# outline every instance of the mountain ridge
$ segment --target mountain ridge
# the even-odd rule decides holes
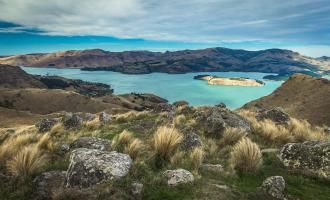
[[[174,73],[200,72],[213,71],[238,71],[257,72],[291,74],[298,72],[309,71],[315,73],[330,70],[330,60],[326,59],[308,57],[292,51],[283,49],[271,49],[256,51],[248,51],[246,50],[217,47],[195,50],[187,50],[159,52],[145,51],[134,51],[112,52],[99,49],[75,50],[64,51],[52,53],[30,54],[12,56],[4,57],[0,57],[0,64],[4,64],[35,67],[77,68],[85,70],[104,70],[115,71],[130,74],[143,74],[155,72]]]

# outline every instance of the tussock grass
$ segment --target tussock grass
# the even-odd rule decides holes
[[[199,147],[198,148],[194,148],[190,154],[190,159],[191,165],[193,169],[193,170],[197,171],[202,164],[205,157],[205,153],[203,149],[204,148]]]
[[[293,140],[292,134],[290,132],[286,127],[280,125],[276,125],[273,121],[269,120],[265,120],[260,122],[259,121],[259,126],[257,130],[255,130],[257,133],[267,140],[272,142],[273,143],[278,144],[282,144],[290,142],[294,141]]]
[[[160,126],[157,130],[153,137],[151,146],[154,153],[155,161],[157,167],[160,167],[169,162],[171,158],[175,153],[182,139],[182,135],[177,129],[165,126]]]
[[[205,148],[208,156],[210,156],[215,155],[218,151],[218,146],[215,139],[207,139],[206,142]]]
[[[174,119],[174,125],[177,126],[178,126],[185,123],[187,119],[186,119],[185,115],[181,114],[182,115],[177,115]]]
[[[45,159],[40,150],[40,149],[35,146],[30,145],[25,147],[18,152],[12,159],[7,162],[7,169],[16,176],[26,178],[31,176],[37,173],[45,163]]]
[[[125,147],[124,152],[125,153],[129,155],[130,155],[130,156],[134,161],[137,158],[142,148],[142,144],[141,140],[137,139],[134,139]]]
[[[41,150],[51,151],[51,152],[55,150],[54,144],[50,136],[50,134],[46,134],[42,135],[36,145],[38,149],[39,148]]]
[[[300,120],[292,118],[289,126],[289,130],[292,134],[295,142],[303,142],[309,140],[329,140],[329,136],[326,135],[324,129],[320,127],[312,127],[310,123],[309,123],[305,120]]]
[[[131,111],[121,114],[116,115],[115,118],[118,123],[128,122],[129,121],[141,119],[145,118],[151,115],[151,113],[147,111],[138,112],[136,111]]]
[[[225,129],[223,136],[220,140],[219,143],[220,146],[233,145],[237,142],[243,137],[247,135],[247,132],[246,134],[245,130],[237,128],[235,128],[229,127]]]
[[[185,156],[185,152],[181,151],[176,151],[172,157],[171,155],[170,162],[173,166],[177,166],[183,164]]]
[[[94,130],[100,127],[101,123],[100,124],[99,118],[96,118],[90,121],[87,121],[85,124],[86,129],[89,130]]]
[[[60,134],[64,133],[65,129],[62,123],[57,123],[57,124],[53,126],[49,132],[52,136],[60,135]]]
[[[125,147],[126,146],[130,143],[133,138],[133,134],[130,132],[126,130],[122,131],[124,132],[119,133],[121,134],[115,136],[113,140],[111,145],[111,149],[114,150],[121,152],[123,152]]]
[[[253,142],[248,138],[244,137],[233,147],[230,158],[230,163],[233,169],[240,172],[254,172],[258,170],[261,167],[262,163],[262,155],[260,150],[257,144]]]

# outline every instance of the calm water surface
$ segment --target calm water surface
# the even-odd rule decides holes
[[[213,105],[222,102],[232,109],[238,108],[250,101],[269,94],[283,83],[280,81],[267,81],[263,80],[267,85],[260,87],[225,86],[217,85],[208,85],[206,81],[194,80],[193,77],[199,74],[205,74],[216,75],[226,77],[245,77],[262,80],[262,77],[268,74],[263,73],[229,72],[190,73],[184,74],[175,74],[157,73],[138,75],[130,75],[107,71],[95,71],[91,72],[87,71],[81,71],[78,69],[66,69],[44,68],[38,68],[22,67],[26,72],[31,74],[46,75],[56,75],[74,79],[79,79],[92,82],[97,82],[110,84],[113,89],[115,94],[120,94],[133,92],[144,93],[152,93],[167,99],[171,102],[182,100],[186,100],[192,105]]]

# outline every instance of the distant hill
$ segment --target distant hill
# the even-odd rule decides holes
[[[244,109],[265,108],[281,107],[291,115],[291,116],[302,119],[307,119],[310,123],[320,125],[326,124],[324,125],[330,126],[330,81],[325,79],[319,78],[314,78],[310,76],[301,74],[296,74],[292,76],[270,95],[261,98],[253,101],[243,106]]]
[[[106,70],[115,71],[132,74],[142,74],[154,72],[179,73],[192,72],[215,71],[237,71],[260,72],[290,74],[297,72],[310,71],[314,72],[330,70],[330,61],[327,59],[317,59],[301,55],[293,51],[280,49],[272,49],[257,51],[236,50],[225,48],[210,48],[198,50],[186,50],[170,52],[168,51],[163,53],[159,52],[141,51],[110,52],[99,49],[95,49],[78,51],[68,51],[44,54],[32,54],[12,56],[0,58],[0,64],[19,65],[37,67],[79,68],[86,70]]]

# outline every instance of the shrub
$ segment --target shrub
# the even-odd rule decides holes
[[[26,178],[31,176],[38,172],[45,163],[45,160],[40,150],[35,146],[30,145],[30,146],[25,147],[18,152],[17,155],[7,162],[7,169],[16,176]]]
[[[142,148],[142,143],[139,139],[135,139],[133,140],[125,147],[124,152],[125,153],[129,155],[130,155],[130,156],[134,161],[137,158],[139,153]]]
[[[177,129],[168,127],[166,126],[162,126],[158,128],[156,132],[153,136],[152,144],[152,148],[154,152],[156,166],[160,167],[170,160],[171,156],[174,154],[182,139],[182,134],[177,131]]]
[[[201,165],[204,159],[205,154],[204,150],[200,147],[198,148],[194,148],[192,152],[190,153],[190,157],[191,165],[194,170],[198,170],[198,169]]]
[[[123,152],[125,147],[126,146],[130,143],[133,138],[133,137],[132,133],[126,130],[125,130],[119,134],[120,135],[115,136],[112,142],[111,146],[112,150],[117,150],[115,151]]]
[[[232,168],[240,172],[250,172],[257,171],[260,167],[262,163],[262,155],[260,150],[257,144],[253,142],[248,138],[244,137],[234,146],[231,153],[230,162]]]

